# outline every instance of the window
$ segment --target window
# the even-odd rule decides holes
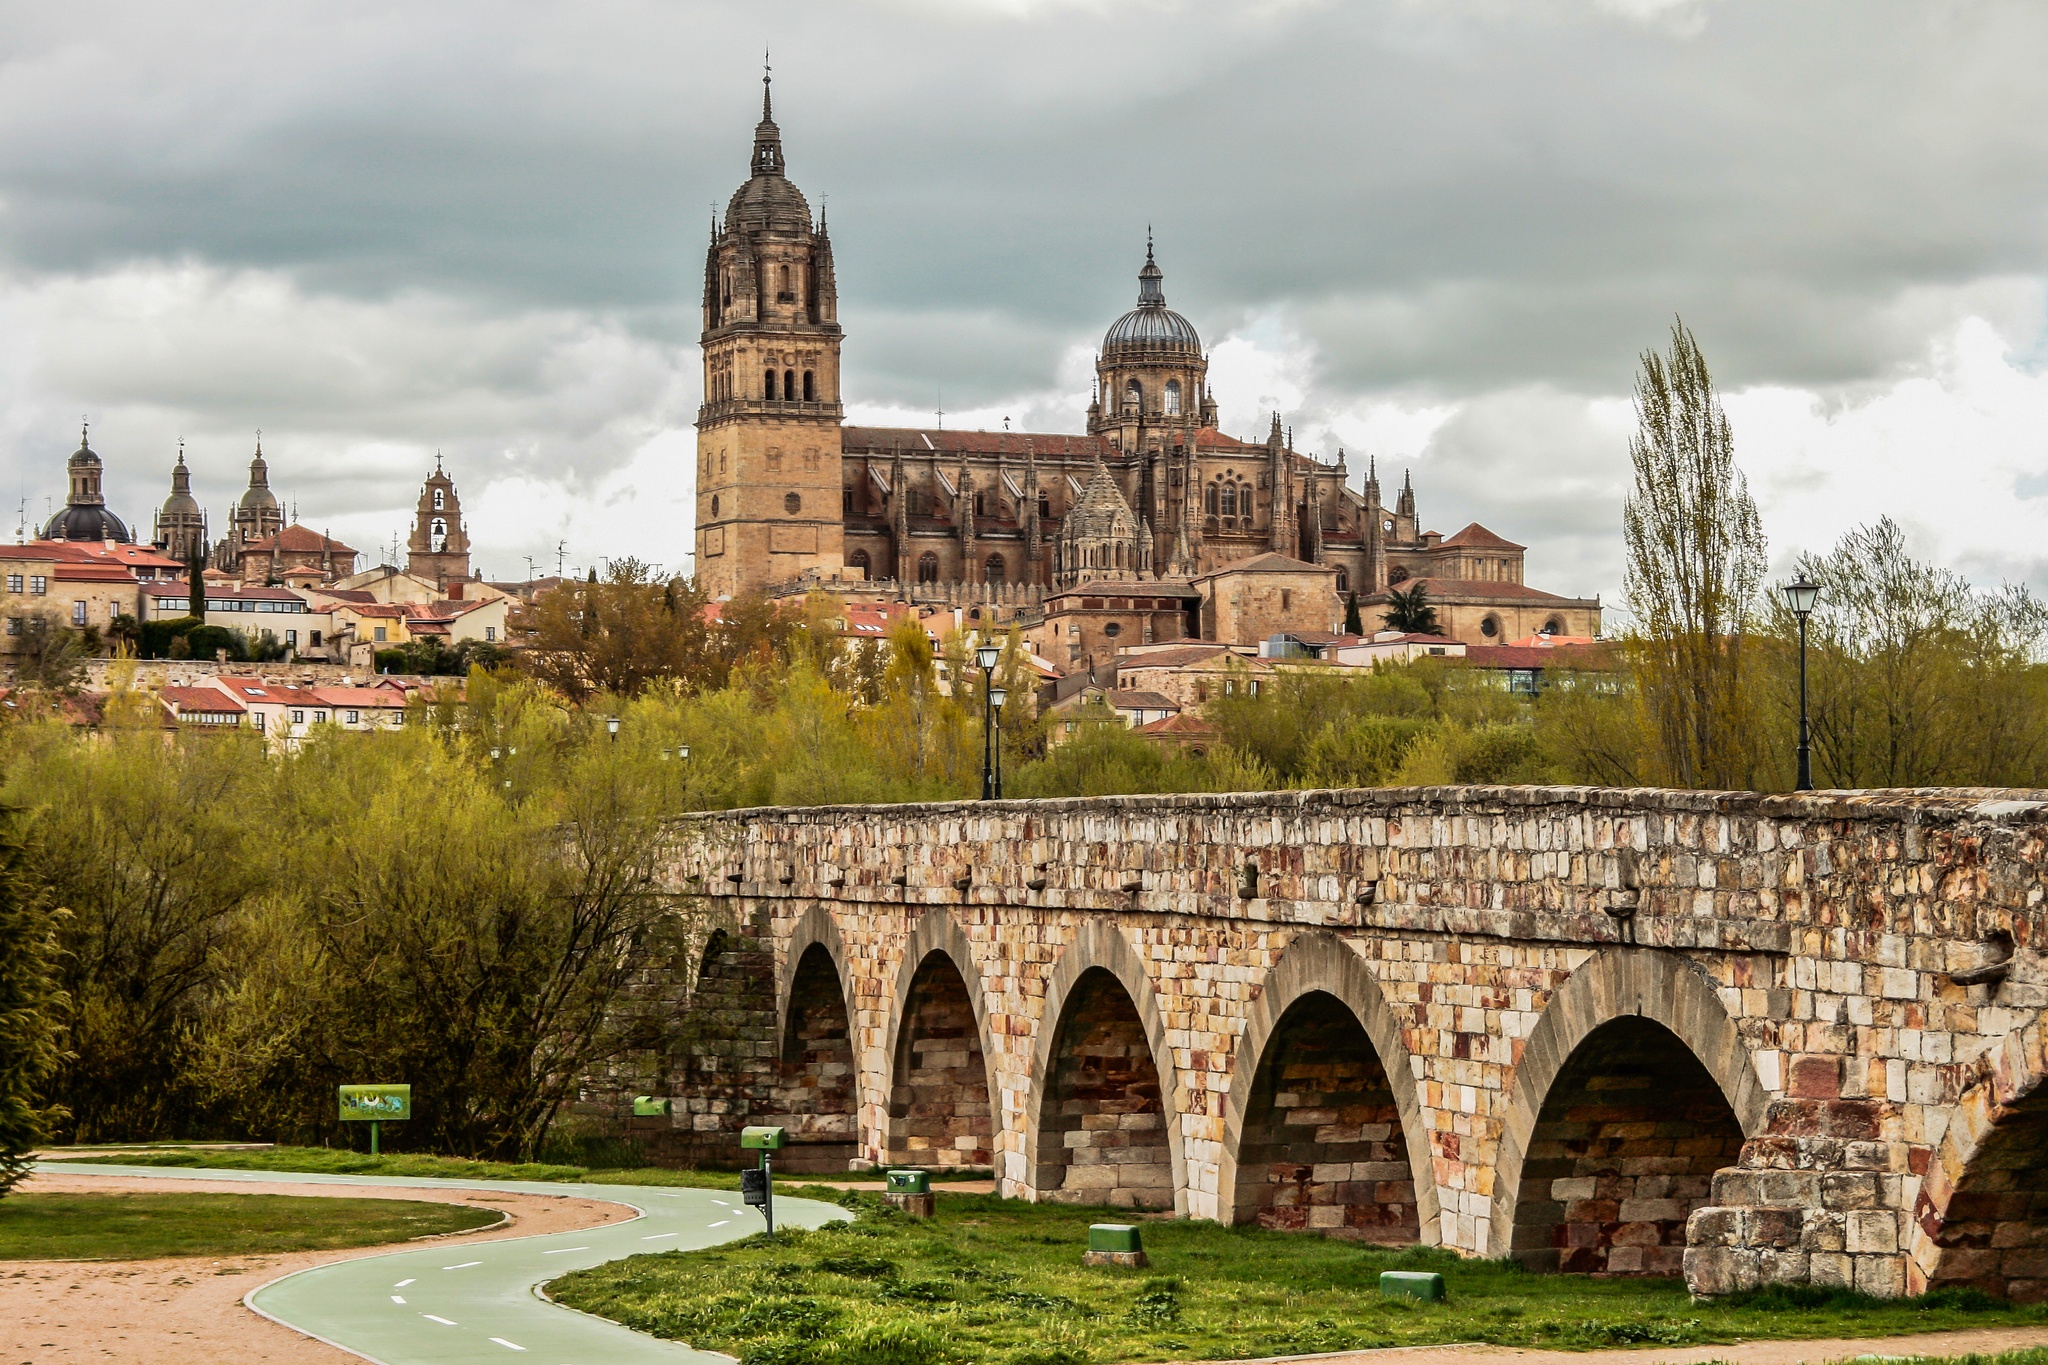
[[[1544,624],[1541,633],[1545,635],[1559,635],[1564,634],[1564,624],[1560,618],[1552,617]]]
[[[794,400],[797,396],[797,389],[795,371],[784,371],[784,386],[783,397],[788,400]]]
[[[853,505],[854,493],[851,487],[842,488],[842,514],[850,514],[855,510]]]
[[[1291,590],[1287,589],[1282,589],[1280,593],[1281,601],[1281,606],[1283,611],[1291,609]]]
[[[1210,515],[1217,515],[1219,511],[1219,490],[1217,485],[1212,483],[1205,491],[1204,502],[1206,512]]]
[[[373,642],[387,642],[387,628],[381,625],[373,628]]]
[[[6,588],[9,593],[19,594],[23,591],[24,583],[24,577],[20,574],[9,574],[6,579]]]
[[[1142,407],[1142,399],[1143,393],[1142,386],[1138,380],[1132,379],[1126,384],[1125,397],[1125,404],[1126,408]]]
[[[298,631],[289,629],[285,633],[285,643],[288,648],[296,648],[298,641]]]
[[[445,489],[436,488],[433,493],[432,506],[435,511],[445,510]]]
[[[266,727],[265,714],[260,711],[251,712],[254,729],[260,733],[265,731]]]
[[[84,601],[75,601],[72,605],[72,623],[77,626],[85,626],[88,622],[88,603]]]
[[[320,646],[322,642],[322,632],[318,630],[314,630],[310,632],[310,646],[316,648]]]
[[[440,553],[445,549],[447,536],[447,524],[444,518],[437,517],[431,522],[430,543],[431,552]]]
[[[973,499],[975,516],[986,516],[986,495],[981,492],[976,492]]]
[[[803,400],[807,402],[815,401],[815,391],[814,372],[806,369],[803,373]]]
[[[1490,639],[1498,635],[1500,630],[1499,621],[1494,617],[1490,615],[1482,620],[1480,627],[1482,635]]]
[[[1000,585],[1005,581],[1006,565],[1003,557],[999,554],[992,554],[987,559],[984,566],[986,583],[993,585]]]
[[[720,515],[720,500],[719,495],[714,494],[711,500],[711,512],[714,519]]]
[[[777,373],[771,369],[765,372],[764,387],[764,397],[769,400],[776,399]]]
[[[29,581],[29,591],[31,595],[44,595],[47,591],[47,577],[39,575],[31,575]]]
[[[801,511],[802,503],[801,496],[793,491],[785,495],[784,504],[786,513],[794,515]]]
[[[23,618],[17,617],[8,617],[6,623],[6,634],[10,636],[18,636],[22,634],[23,626]]]
[[[328,712],[324,710],[316,710],[313,717],[315,723],[324,723],[328,720],[329,716]]]
[[[918,583],[936,583],[938,579],[938,558],[934,552],[926,552],[920,558],[918,564]]]
[[[305,724],[305,712],[301,709],[293,709],[291,712],[291,722],[296,725]]]
[[[359,724],[359,712],[356,710],[348,710],[344,712],[344,723],[352,726]]]
[[[1049,518],[1051,514],[1049,495],[1041,492],[1038,500],[1039,514],[1041,518]]]
[[[1121,634],[1121,624],[1117,622],[1110,622],[1104,626],[1104,636],[1111,638],[1115,638]]]
[[[1177,379],[1167,381],[1164,393],[1164,409],[1165,415],[1174,416],[1181,415],[1181,386]]]
[[[495,642],[497,639],[497,628],[494,626],[484,626],[484,638],[486,642]]]
[[[864,579],[870,575],[870,557],[865,550],[857,549],[848,557],[848,567],[859,572]]]
[[[1238,500],[1238,491],[1235,484],[1223,484],[1220,491],[1220,511],[1223,516],[1233,516],[1237,514]]]
[[[1335,582],[1336,592],[1345,593],[1349,591],[1350,584],[1348,570],[1340,567],[1337,571]]]

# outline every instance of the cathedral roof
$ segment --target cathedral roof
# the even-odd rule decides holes
[[[1157,266],[1148,240],[1147,259],[1139,274],[1140,289],[1138,306],[1118,319],[1105,334],[1103,349],[1105,354],[1128,348],[1155,352],[1162,349],[1199,356],[1201,349],[1199,336],[1192,324],[1180,314],[1166,307],[1162,286],[1163,274]]]
[[[201,516],[201,508],[190,492],[190,475],[181,449],[173,472],[171,493],[162,506],[161,515],[166,519],[182,516]]]
[[[314,553],[330,553],[352,559],[358,552],[340,542],[321,535],[302,525],[294,523],[274,534],[250,542],[243,550],[250,552],[267,552],[274,547],[281,552]]]
[[[250,465],[250,485],[239,501],[239,505],[243,510],[274,509],[278,506],[277,499],[268,486],[267,479],[268,467],[262,453],[259,438],[254,457]]]
[[[102,504],[71,504],[57,512],[43,528],[41,538],[45,540],[102,542],[109,540],[131,544],[133,537],[123,521]]]
[[[1098,461],[1078,501],[1067,514],[1062,525],[1062,534],[1069,538],[1128,535],[1136,519],[1120,487],[1105,465]]]
[[[1459,547],[1522,550],[1526,547],[1504,539],[1475,521],[1440,543],[1439,548]]]
[[[1210,578],[1226,573],[1328,573],[1334,575],[1335,569],[1328,566],[1309,563],[1275,552],[1267,552],[1223,564],[1201,577]]]
[[[1029,451],[1042,458],[1074,457],[1095,458],[1112,454],[1110,445],[1103,437],[1084,435],[863,427],[842,427],[842,450],[849,453],[885,454],[899,448],[909,459],[936,454],[1000,454],[1021,464]]]

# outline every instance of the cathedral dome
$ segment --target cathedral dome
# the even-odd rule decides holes
[[[1198,356],[1202,352],[1198,332],[1186,318],[1166,306],[1162,286],[1163,274],[1157,266],[1148,241],[1147,259],[1139,274],[1140,290],[1138,306],[1118,319],[1105,334],[1103,349],[1106,355],[1126,348],[1154,352],[1164,350]]]
[[[45,540],[87,542],[117,541],[121,543],[133,543],[133,536],[120,518],[102,505],[66,505],[44,527],[41,538]]]
[[[725,232],[746,229],[800,234],[809,231],[812,222],[805,197],[785,176],[785,164],[778,126],[773,119],[767,78],[764,74],[763,117],[756,129],[750,177],[730,198],[724,224]]]
[[[261,453],[260,440],[250,466],[250,485],[239,501],[239,507],[245,511],[274,510],[278,508],[278,500],[267,484],[267,462]]]

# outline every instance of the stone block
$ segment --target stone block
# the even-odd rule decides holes
[[[1853,1255],[1874,1254],[1884,1255],[1898,1252],[1898,1216],[1890,1210],[1860,1210],[1847,1214],[1846,1250]]]

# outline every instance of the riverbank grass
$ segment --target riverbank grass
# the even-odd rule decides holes
[[[180,1256],[218,1256],[324,1250],[402,1242],[423,1236],[475,1230],[502,1221],[498,1211],[435,1202],[350,1198],[306,1198],[283,1195],[155,1193],[83,1194],[20,1192],[0,1200],[0,1260],[133,1260]]]

